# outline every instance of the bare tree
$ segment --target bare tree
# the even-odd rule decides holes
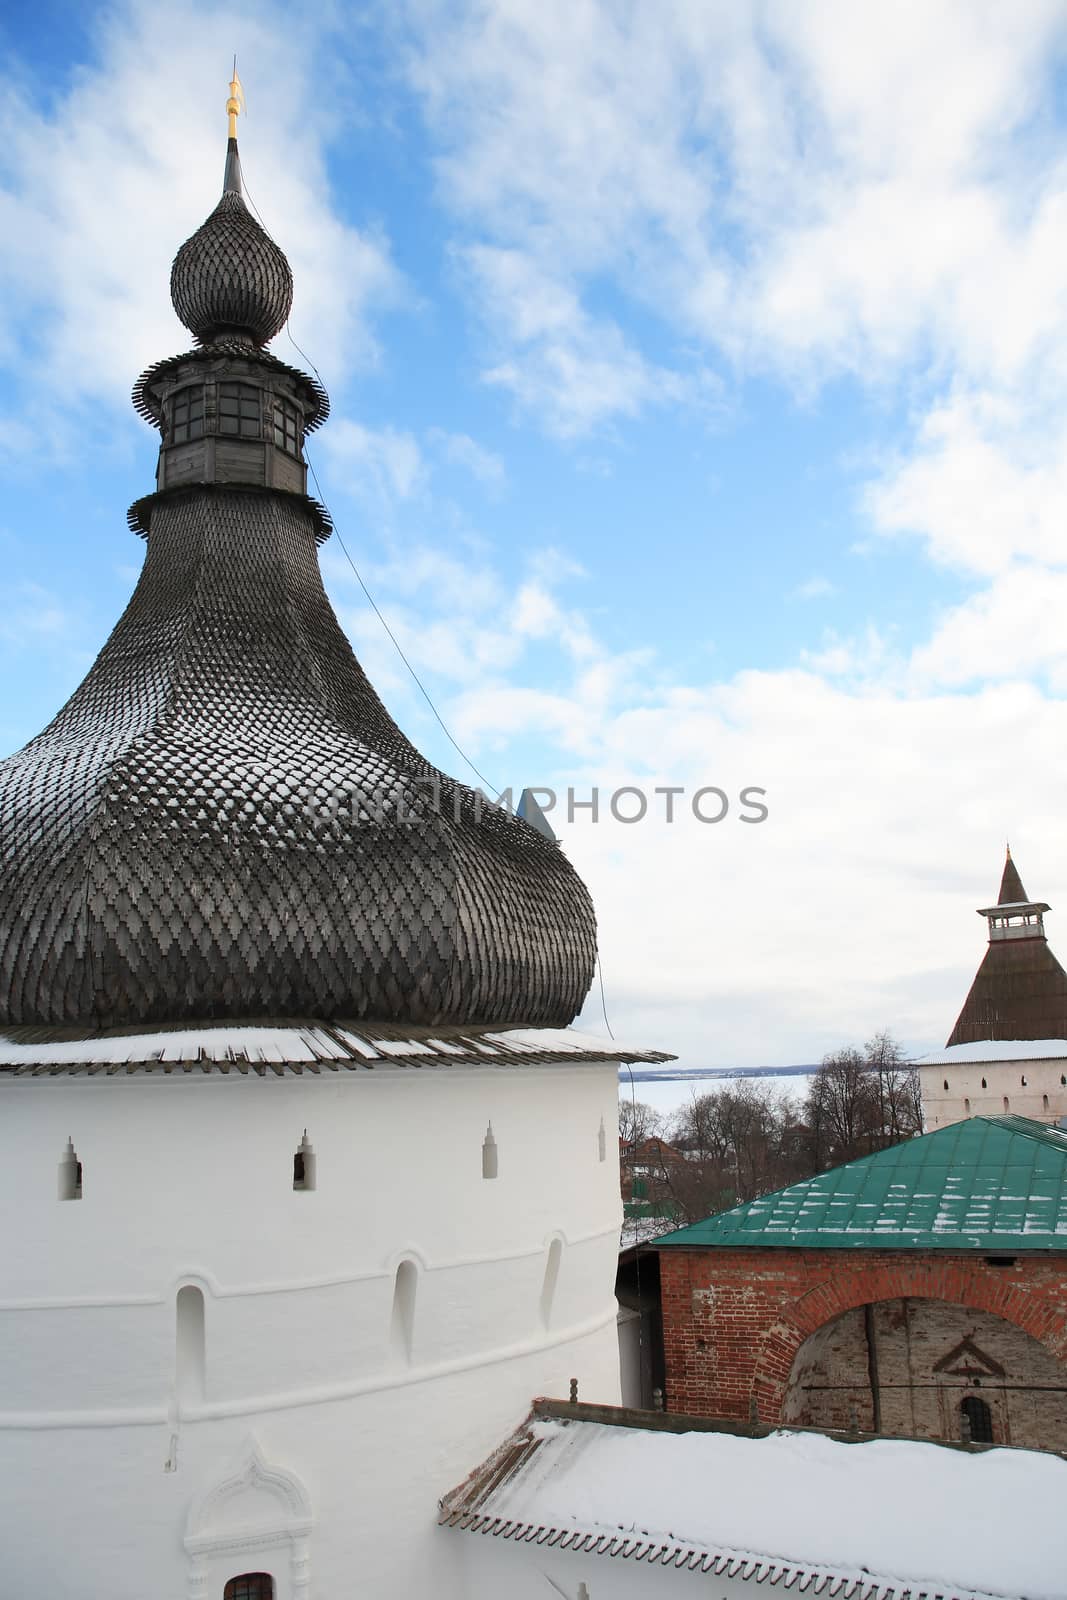
[[[811,1133],[814,1170],[853,1160],[921,1132],[921,1101],[917,1072],[905,1059],[902,1049],[885,1030],[872,1038],[861,1050],[851,1047],[828,1054],[811,1080],[804,1113]]]
[[[658,1112],[646,1103],[632,1099],[622,1093],[619,1102],[619,1136],[623,1149],[643,1144],[647,1139],[661,1135],[663,1129],[663,1120]]]
[[[905,1057],[903,1049],[885,1029],[872,1036],[863,1049],[871,1068],[878,1073],[880,1117],[885,1144],[897,1143],[922,1131],[921,1089],[918,1071]]]
[[[672,1163],[667,1178],[681,1213],[691,1218],[707,1215],[753,1198],[804,1175],[804,1161],[797,1159],[797,1123],[787,1098],[754,1080],[739,1080],[704,1095],[695,1095],[676,1113],[671,1124],[671,1142],[685,1161]]]

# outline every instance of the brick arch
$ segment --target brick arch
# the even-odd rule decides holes
[[[1001,1280],[997,1269],[980,1262],[954,1260],[939,1262],[928,1259],[888,1264],[835,1263],[832,1275],[783,1307],[778,1320],[764,1333],[753,1369],[752,1394],[760,1420],[779,1421],[793,1363],[802,1344],[813,1333],[843,1313],[868,1303],[903,1298],[934,1299],[989,1313],[1016,1325],[1046,1348],[1059,1361],[1067,1364],[1067,1307],[1055,1308],[1042,1294],[1031,1294],[1014,1282]]]

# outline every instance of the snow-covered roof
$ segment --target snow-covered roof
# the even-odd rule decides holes
[[[766,1583],[777,1591],[869,1600],[968,1600],[976,1596],[1058,1600],[1063,1598],[1062,1504],[1067,1488],[1067,1463],[1052,1455],[1013,1449],[969,1450],[899,1439],[847,1443],[809,1432],[778,1432],[760,1439],[713,1431],[672,1432],[553,1416],[549,1401],[441,1506],[442,1524],[503,1539]]]
[[[1030,1060],[1067,1058],[1067,1038],[1054,1039],[986,1040],[963,1043],[933,1051],[917,1060],[919,1066],[1006,1062]]]
[[[0,1032],[0,1074],[27,1074],[207,1071],[277,1073],[383,1067],[445,1067],[457,1065],[542,1065],[588,1062],[655,1062],[673,1059],[661,1052],[633,1048],[571,1028],[421,1028],[375,1023],[344,1023],[335,1021],[214,1025],[180,1025],[152,1030],[116,1029],[96,1030],[16,1028]]]

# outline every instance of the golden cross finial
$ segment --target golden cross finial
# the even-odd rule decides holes
[[[234,58],[233,75],[229,86],[230,94],[226,107],[229,121],[228,135],[230,139],[236,139],[237,133],[237,116],[242,110],[246,109],[243,89],[237,73],[236,55]]]
[[[1006,857],[1009,861],[1011,859],[1011,855],[1010,842],[1007,842],[1006,847]]]

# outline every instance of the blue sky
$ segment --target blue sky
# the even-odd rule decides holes
[[[41,5],[0,22],[8,73],[0,102],[0,540],[5,578],[0,619],[0,748],[15,749],[47,721],[84,672],[129,595],[143,553],[123,514],[153,481],[155,439],[127,402],[139,369],[188,345],[166,294],[170,257],[214,204],[221,180],[229,58],[236,48],[249,105],[239,133],[248,188],[297,278],[291,330],[330,387],[334,414],[309,453],[348,548],[462,748],[495,784],[612,792],[621,785],[767,789],[766,823],[674,821],[552,820],[595,895],[614,1031],[706,1064],[801,1061],[887,1026],[916,1049],[946,1037],[982,950],[976,907],[994,890],[1007,835],[1031,893],[1064,904],[1067,430],[1067,184],[1062,93],[1067,4],[867,7],[668,0],[409,0],[330,7]],[[439,763],[466,777],[332,541],[322,553],[328,589],[359,654],[404,729]],[[283,332],[277,354],[304,364]]]

